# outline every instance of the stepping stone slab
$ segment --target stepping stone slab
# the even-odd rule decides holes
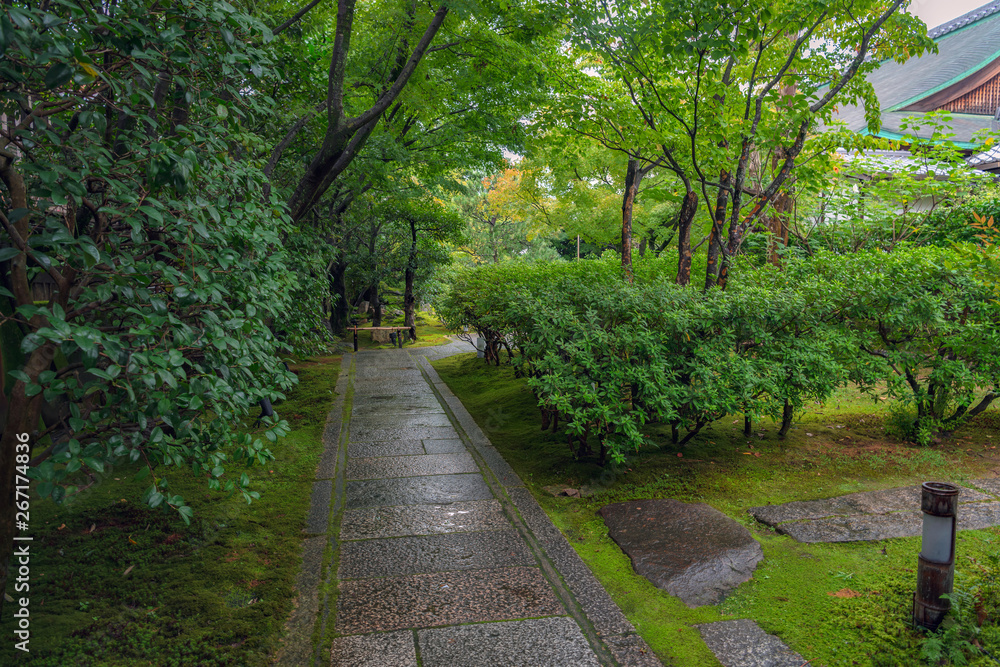
[[[921,486],[917,485],[869,492],[861,492],[825,499],[809,501],[796,501],[783,504],[749,508],[748,512],[760,521],[769,525],[775,525],[781,522],[824,518],[837,515],[880,514],[897,511],[920,511]],[[973,489],[961,488],[960,503],[987,500],[991,499],[986,495]]]
[[[382,441],[405,440],[444,439],[458,439],[459,435],[453,426],[443,426],[379,427],[375,428],[357,427],[353,423],[350,432],[350,441]]]
[[[363,433],[382,429],[410,429],[426,427],[443,427],[452,428],[452,424],[446,414],[441,410],[437,412],[410,414],[379,414],[367,416],[357,416],[352,419],[351,426],[351,434],[360,440]]]
[[[480,474],[461,474],[374,480],[349,481],[346,485],[346,509],[366,507],[404,505],[420,505],[446,503],[460,501],[493,499],[493,495]]]
[[[356,419],[362,420],[381,415],[403,415],[433,413],[444,413],[443,407],[433,398],[421,400],[414,397],[405,396],[401,397],[394,397],[391,402],[380,401],[376,402],[365,400],[366,397],[360,397],[352,403],[352,416]]]
[[[441,453],[466,452],[467,450],[463,440],[456,438],[450,439],[426,439],[422,441],[425,449],[428,454]]]
[[[763,523],[775,527],[778,532],[804,543],[832,542],[873,541],[893,538],[919,536],[922,532],[922,513],[920,509],[921,486],[910,486],[871,492],[863,492],[815,501],[797,501],[780,505],[749,508],[749,513]],[[958,530],[980,529],[1000,524],[1000,502],[977,490],[962,487],[959,498]]]
[[[331,658],[333,667],[417,667],[416,650],[412,632],[407,630],[392,632],[334,638],[332,645]]]
[[[375,479],[479,472],[479,468],[468,451],[462,453],[364,458],[351,459],[348,463],[345,475],[347,479]]]
[[[763,550],[747,529],[717,510],[703,503],[689,504],[670,499],[633,501],[608,505],[599,510],[609,530],[609,535],[631,559],[634,570],[658,587],[678,597],[690,607],[719,603],[735,587],[751,578],[758,562],[763,559]]]
[[[402,537],[346,542],[342,544],[339,574],[340,579],[396,576],[445,571],[535,565],[536,561],[523,540],[513,529],[500,531],[459,533],[439,535]]]
[[[775,636],[767,634],[754,622],[748,619],[740,619],[696,626],[705,642],[724,667],[802,667],[807,661],[800,655],[789,648]]]
[[[395,400],[410,399],[427,399],[430,392],[426,382],[422,378],[419,382],[415,381],[397,382],[386,380],[370,381],[362,380],[353,384],[355,402],[370,397],[385,401],[387,397]]]
[[[431,627],[488,621],[566,615],[548,583],[538,568],[517,567],[415,575],[406,577],[363,579],[341,582],[338,599],[337,632],[341,634],[355,634],[411,628]]]
[[[345,510],[341,522],[340,540],[351,540],[420,535],[508,529],[510,525],[497,500],[481,500],[435,505],[422,505]]]
[[[353,442],[348,445],[348,456],[352,458],[421,455],[425,454],[425,448],[420,440],[396,440],[392,441],[370,442]]]
[[[1000,478],[995,478],[989,479],[974,480],[968,483],[971,485],[984,490],[991,495],[996,497],[1000,497]]]
[[[560,617],[507,622],[489,623],[419,631],[418,637],[423,667],[598,667],[599,663],[578,626],[571,618]]]

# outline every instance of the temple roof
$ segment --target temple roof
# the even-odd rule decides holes
[[[961,101],[978,92],[995,85],[1000,71],[1000,0],[994,1],[928,32],[938,46],[938,53],[926,53],[901,63],[886,61],[867,77],[880,101],[882,126],[879,135],[894,138],[911,131],[899,127],[903,118],[934,109],[956,107],[956,100]],[[952,129],[955,141],[960,145],[971,141],[976,130],[993,128],[993,114],[952,112]],[[849,129],[864,133],[868,132],[863,108],[851,105],[840,109],[835,117],[846,122]],[[993,93],[985,93],[983,99],[990,105]],[[924,131],[917,131],[918,136],[925,136]]]

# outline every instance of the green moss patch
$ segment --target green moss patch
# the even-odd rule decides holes
[[[540,430],[540,413],[525,380],[515,378],[510,366],[493,367],[469,353],[431,363],[463,403],[664,664],[696,667],[719,664],[701,640],[695,624],[749,617],[806,657],[813,667],[935,664],[921,658],[926,638],[909,627],[920,537],[850,544],[801,544],[753,520],[746,508],[906,485],[937,478],[961,481],[992,476],[1000,466],[1000,410],[993,408],[957,432],[953,439],[932,448],[918,447],[890,436],[892,414],[886,403],[847,387],[825,404],[811,404],[784,440],[778,438],[772,421],[754,422],[750,437],[744,435],[742,418],[730,417],[706,427],[686,448],[671,446],[669,427],[648,427],[649,447],[631,454],[624,465],[600,467],[595,459],[574,459],[562,434]],[[753,577],[720,605],[691,609],[634,573],[629,560],[609,537],[597,510],[608,503],[649,497],[708,503],[751,529],[766,554]],[[998,551],[1000,528],[959,533],[957,585],[974,580],[991,553]],[[541,488],[549,484],[591,488],[596,494],[584,500],[552,496]],[[987,622],[977,640],[1000,659],[1000,634]],[[964,654],[972,665],[997,664],[974,650]]]
[[[208,491],[202,480],[185,470],[170,469],[170,489],[184,496],[196,514],[189,527],[175,513],[152,510],[135,502],[148,483],[131,479],[137,470],[124,465],[111,470],[75,501],[59,507],[49,501],[33,500],[31,511],[31,653],[19,656],[19,664],[63,666],[72,665],[265,665],[276,647],[294,600],[294,583],[301,561],[302,534],[313,478],[322,448],[322,431],[333,400],[340,358],[328,358],[293,366],[301,382],[287,400],[275,406],[276,412],[293,426],[290,434],[271,446],[277,460],[246,470],[262,499],[248,506],[240,496]],[[13,620],[6,617],[0,627],[0,635],[12,638]],[[244,472],[233,467],[225,476]],[[11,583],[7,593],[17,596]]]

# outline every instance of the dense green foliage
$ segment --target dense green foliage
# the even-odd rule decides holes
[[[1000,309],[992,297],[992,286],[975,271],[948,261],[949,255],[936,247],[892,253],[860,253],[845,257],[819,254],[812,259],[789,264],[784,272],[771,268],[744,271],[729,290],[698,291],[676,286],[665,279],[664,263],[654,260],[636,263],[634,284],[623,282],[613,260],[577,263],[511,263],[461,271],[440,308],[449,324],[474,328],[486,340],[487,357],[499,363],[503,347],[519,370],[528,375],[543,410],[555,410],[565,418],[567,432],[578,437],[594,432],[616,458],[645,445],[641,428],[648,422],[663,422],[688,430],[684,443],[706,424],[730,414],[774,417],[787,429],[794,414],[806,400],[823,400],[836,388],[851,380],[867,387],[886,379],[890,395],[915,404],[914,436],[925,440],[929,428],[955,428],[962,420],[985,409],[997,395],[1000,367],[996,338]]]
[[[261,398],[279,399],[295,378],[280,367],[281,346],[266,325],[277,320],[292,331],[300,321],[291,297],[299,285],[280,237],[290,231],[287,215],[261,203],[262,173],[238,155],[259,145],[262,137],[244,129],[271,112],[274,102],[262,96],[242,94],[247,82],[264,76],[272,63],[257,45],[266,40],[266,27],[225,3],[196,2],[159,7],[142,21],[124,7],[103,15],[84,5],[54,4],[48,10],[9,8],[4,23],[4,92],[8,105],[34,109],[21,122],[9,125],[3,167],[3,222],[11,244],[2,251],[8,268],[1,294],[18,306],[4,326],[19,335],[24,364],[10,372],[18,381],[11,393],[44,399],[41,412],[52,447],[32,460],[39,495],[60,500],[89,482],[76,473],[100,473],[106,463],[124,458],[147,464],[141,474],[153,473],[145,497],[151,507],[170,506],[191,517],[182,497],[171,493],[164,466],[189,466],[214,488],[241,488],[250,501],[246,475],[225,475],[227,463],[263,463],[272,456],[262,440],[246,434],[241,420]],[[273,442],[287,427],[275,420],[266,437]],[[8,430],[33,430],[34,423],[16,424],[11,413]],[[53,284],[52,295],[38,293],[43,277]]]

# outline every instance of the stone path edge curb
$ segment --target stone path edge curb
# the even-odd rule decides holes
[[[333,479],[332,506],[327,506],[326,549],[324,560],[327,567],[321,588],[323,600],[318,621],[318,628],[314,628],[314,665],[327,665],[330,661],[329,657],[332,639],[329,635],[329,620],[331,615],[333,592],[338,591],[339,580],[336,575],[339,567],[340,552],[339,547],[340,525],[345,505],[345,476],[349,435],[349,428],[344,426],[349,423],[353,405],[355,366],[355,354],[347,353],[342,356],[341,371],[335,389],[338,396],[336,403],[328,416],[328,429],[323,433],[324,456],[333,455],[333,471],[325,470],[318,471],[317,476],[329,471]],[[338,404],[341,410],[337,414]]]
[[[354,367],[353,354],[344,354],[335,388],[335,398],[325,424],[322,439],[323,449],[317,467],[303,541],[303,562],[294,586],[298,594],[286,624],[283,643],[273,656],[273,664],[302,667],[326,663],[322,659],[322,646],[315,646],[316,622],[321,615],[323,633],[329,613],[329,590],[320,605],[320,595],[336,563],[331,561],[335,545],[327,538],[325,526],[331,521],[331,504],[341,505],[343,494],[343,479],[346,433],[344,429],[345,411],[351,408],[346,399],[351,386],[351,373]],[[310,517],[324,517],[323,533],[311,532]],[[333,493],[325,492],[327,485]]]
[[[443,381],[425,356],[412,352],[435,391],[458,422],[459,431],[472,445],[489,470],[499,483],[509,500],[551,564],[590,627],[581,628],[601,662],[606,664],[609,652],[617,664],[626,666],[651,667],[662,664],[559,530],[554,526],[515,472],[491,444],[488,438],[459,399]]]

